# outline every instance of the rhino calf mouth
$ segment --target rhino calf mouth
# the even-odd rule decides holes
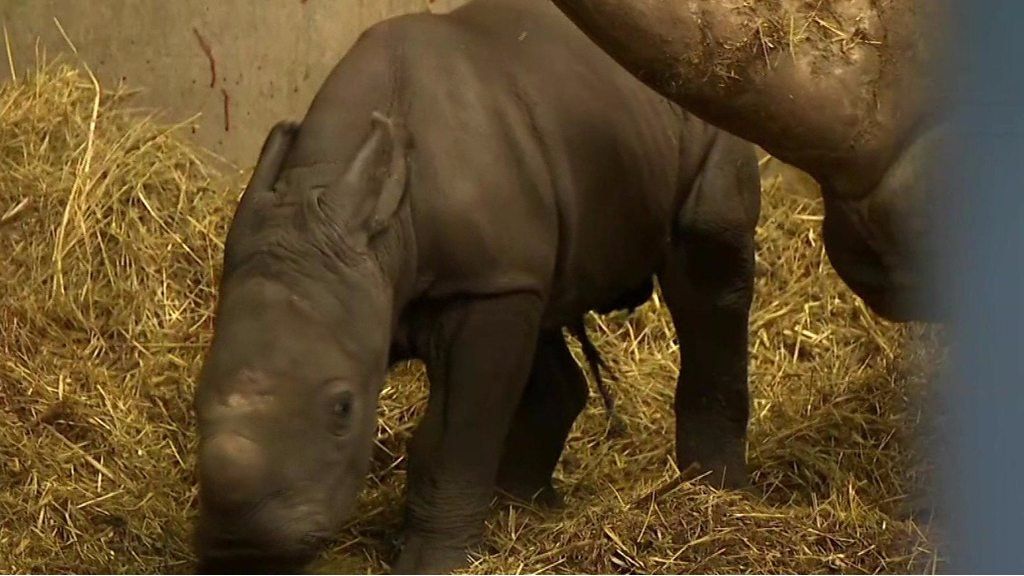
[[[199,557],[198,568],[199,573],[298,573],[324,550],[333,538],[334,533],[329,529],[327,520],[315,512],[316,507],[308,503],[297,504],[291,493],[284,491],[274,491],[261,498],[244,505],[228,500],[230,507],[217,506],[219,499],[207,492],[206,501],[201,506],[199,522],[196,533],[196,549]]]
[[[201,557],[197,569],[197,574],[301,574],[304,566],[310,561],[312,557],[298,556],[284,556],[264,555],[252,550],[251,553],[234,553]]]
[[[294,574],[301,573],[304,567],[314,560],[319,553],[325,549],[332,538],[325,532],[310,532],[292,539],[290,543],[282,544],[281,534],[271,535],[278,540],[272,541],[268,538],[254,538],[252,533],[242,535],[236,532],[206,528],[200,531],[200,540],[198,544],[199,556],[197,571],[201,574]]]

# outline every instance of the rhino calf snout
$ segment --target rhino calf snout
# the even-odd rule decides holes
[[[275,487],[269,458],[262,446],[237,433],[222,433],[203,443],[200,450],[199,467],[201,486],[201,516],[197,539],[201,571],[218,573],[237,570],[287,572],[300,567],[314,556],[328,535],[324,521],[313,506],[304,506],[295,501],[297,496]]]
[[[203,505],[213,510],[236,510],[253,504],[263,499],[268,491],[268,471],[267,460],[263,449],[252,441],[238,434],[222,434],[205,443],[200,454],[200,473],[203,489]]]

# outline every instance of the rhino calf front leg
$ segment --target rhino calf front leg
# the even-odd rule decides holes
[[[506,437],[531,368],[542,307],[540,299],[532,295],[513,295],[453,304],[430,316],[424,354],[431,388],[427,412],[410,442],[404,546],[392,569],[398,573],[445,573],[468,564],[467,551],[480,542]]]

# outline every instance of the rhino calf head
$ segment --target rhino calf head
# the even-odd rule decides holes
[[[383,232],[403,189],[393,176],[402,177],[393,126],[379,118],[350,166],[286,166],[285,159],[299,131],[295,125],[279,124],[267,139],[256,170],[236,212],[225,248],[225,263],[213,339],[198,385],[200,515],[196,543],[202,571],[297,569],[313,558],[349,516],[368,469],[376,427],[377,398],[385,378],[389,350],[393,292],[382,262],[368,246],[372,235]]]
[[[349,349],[339,338],[329,300],[263,277],[241,279],[227,291],[218,320],[218,333],[201,381],[198,403],[200,426],[199,468],[202,510],[198,533],[200,554],[206,561],[229,560],[236,566],[248,556],[262,564],[270,560],[302,564],[318,551],[323,541],[333,534],[350,511],[365,474],[375,432],[376,393],[380,376],[363,371],[374,351]]]

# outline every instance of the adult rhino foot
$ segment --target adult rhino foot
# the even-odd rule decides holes
[[[391,567],[391,574],[449,574],[458,569],[467,567],[470,563],[468,551],[465,547],[446,544],[438,539],[415,535],[408,535],[396,560]]]

